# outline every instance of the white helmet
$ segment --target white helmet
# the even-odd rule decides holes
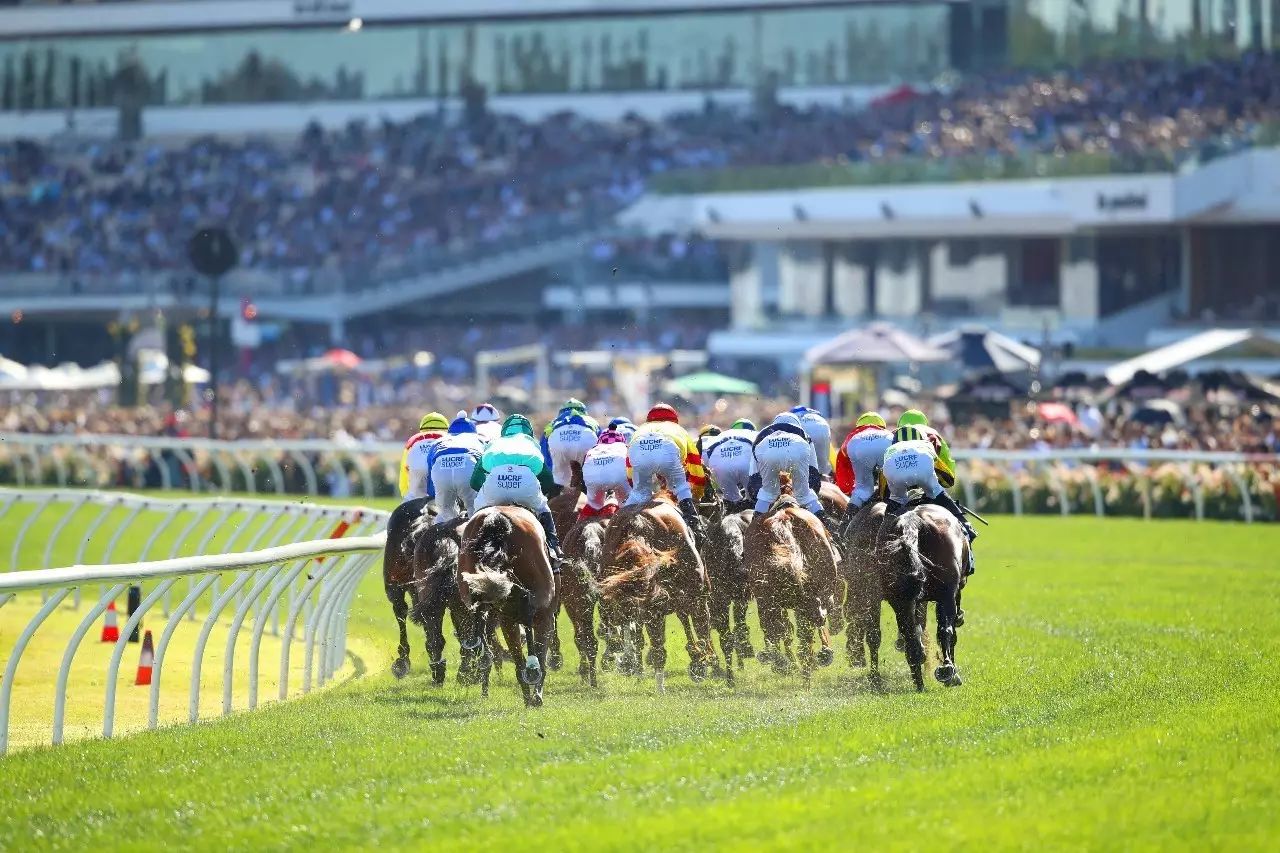
[[[482,423],[495,422],[500,420],[500,414],[496,408],[490,403],[481,403],[474,407],[470,418],[477,423]]]
[[[779,425],[786,424],[802,429],[802,425],[798,417],[791,412],[782,412],[775,417],[773,423]]]

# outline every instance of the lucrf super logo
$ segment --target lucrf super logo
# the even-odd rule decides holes
[[[655,451],[662,447],[663,443],[663,440],[659,438],[643,438],[637,444],[639,449],[647,451]]]
[[[780,448],[788,446],[792,443],[792,438],[780,436],[778,437],[771,437],[766,440],[766,445],[770,448]]]
[[[576,441],[582,438],[582,430],[577,427],[562,427],[557,431],[561,440],[572,441]]]
[[[524,476],[520,473],[504,473],[495,475],[496,483],[500,488],[511,489],[519,488],[524,480]]]
[[[731,444],[722,445],[719,450],[719,455],[723,458],[735,458],[743,455],[743,449],[741,445],[735,443]]]

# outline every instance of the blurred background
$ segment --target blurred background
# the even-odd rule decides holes
[[[806,401],[845,425],[862,409],[924,406],[962,448],[1053,449],[1112,447],[1274,453],[1280,384],[1280,0],[1000,0],[817,2],[770,0],[207,0],[108,2],[0,1],[0,432],[401,442],[426,410],[455,411],[483,400],[547,416],[567,393],[585,398],[596,415],[639,414],[657,397],[679,401],[690,420],[726,422]],[[196,271],[189,249],[194,233],[225,227],[237,264],[217,279]]]

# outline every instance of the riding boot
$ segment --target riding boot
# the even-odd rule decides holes
[[[946,491],[942,491],[932,502],[951,512],[960,522],[970,543],[968,563],[966,570],[966,575],[972,575],[975,571],[975,563],[972,543],[977,537],[977,532],[968,521],[959,505]]]
[[[563,556],[555,529],[553,514],[548,510],[540,513],[537,518],[544,531],[548,553],[553,573],[559,574]]]
[[[899,514],[903,509],[905,505],[889,497],[886,501],[886,507],[885,514],[886,516]]]
[[[679,508],[681,513],[694,536],[696,545],[701,548],[705,541],[705,522],[698,512],[692,498],[687,498],[679,501]]]

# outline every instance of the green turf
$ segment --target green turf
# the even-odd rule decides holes
[[[17,753],[0,761],[0,849],[297,847],[411,849],[571,849],[696,847],[846,849],[864,845],[933,849],[977,845],[1032,848],[1265,848],[1279,829],[1280,696],[1272,667],[1280,656],[1274,600],[1280,592],[1280,528],[1228,524],[1049,518],[1001,519],[980,540],[981,567],[964,601],[969,617],[957,651],[965,686],[913,694],[902,658],[886,643],[888,693],[876,694],[840,660],[807,690],[750,664],[739,689],[688,682],[681,643],[675,644],[667,695],[653,695],[653,685],[606,676],[596,694],[576,685],[576,654],[567,647],[568,668],[549,679],[545,709],[520,708],[509,667],[486,702],[472,689],[431,687],[422,676],[421,634],[415,637],[415,673],[401,683],[384,674],[384,659],[367,676],[326,692],[213,724]],[[351,629],[389,651],[395,641],[378,579],[370,575],[361,591]]]

